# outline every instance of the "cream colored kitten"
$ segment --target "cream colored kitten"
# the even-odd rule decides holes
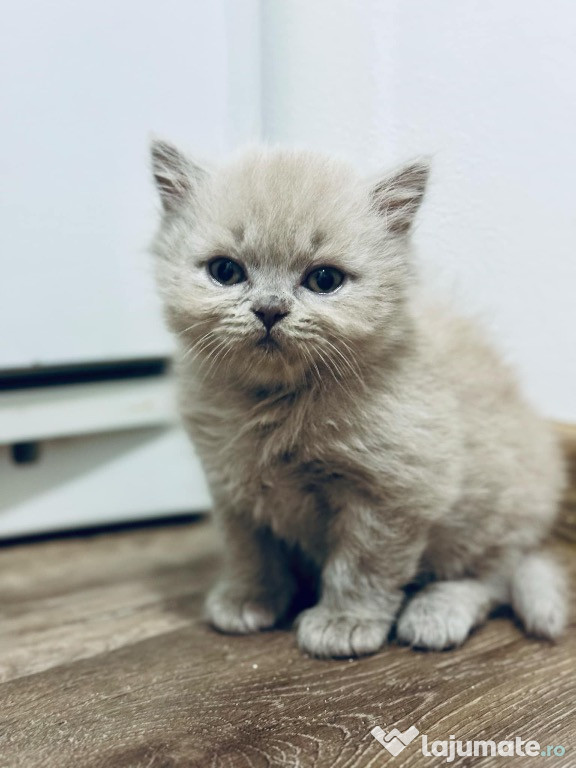
[[[182,417],[205,466],[226,547],[225,572],[206,602],[211,623],[223,632],[246,633],[273,627],[286,616],[303,585],[316,602],[298,617],[298,641],[302,650],[320,657],[349,657],[377,651],[395,626],[399,640],[421,648],[441,649],[460,644],[497,604],[511,604],[529,633],[555,639],[565,626],[565,586],[561,571],[540,549],[554,519],[563,482],[561,460],[549,428],[522,399],[513,376],[474,326],[440,307],[421,307],[414,290],[409,235],[426,186],[428,166],[418,161],[375,181],[367,181],[343,164],[312,153],[265,149],[249,151],[217,171],[203,170],[170,145],[157,141],[152,148],[154,174],[163,205],[163,218],[155,243],[158,279],[168,321],[180,346],[179,370]],[[430,582],[406,603],[404,586],[425,576]]]

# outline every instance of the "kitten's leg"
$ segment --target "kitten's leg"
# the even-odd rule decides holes
[[[527,633],[550,639],[556,639],[565,627],[567,611],[567,590],[565,577],[561,568],[546,554],[537,552],[522,555],[502,565],[489,576],[483,579],[466,579],[435,582],[419,592],[408,604],[399,619],[397,627],[397,639],[414,647],[435,650],[440,650],[459,645],[464,642],[472,629],[484,621],[492,609],[499,605],[510,604],[523,623]]]
[[[330,551],[322,571],[320,602],[314,607],[302,613],[298,622],[298,641],[301,649],[317,657],[351,657],[374,653],[384,644],[403,600],[402,586],[415,575],[423,544],[424,523],[419,527],[400,517],[396,529],[390,524],[383,524],[380,516],[372,510],[356,506],[341,513],[331,533]]]
[[[527,633],[547,639],[557,639],[565,628],[567,616],[568,588],[563,570],[550,556],[542,552],[536,552],[525,555],[513,570],[511,581],[511,602],[515,612],[521,620]]]
[[[289,606],[295,587],[284,552],[268,529],[255,529],[248,520],[231,517],[222,521],[225,535],[225,561],[224,572],[220,580],[209,594],[206,603],[206,611],[209,621],[220,631],[231,633],[249,633],[271,628],[283,617]]]
[[[429,585],[413,597],[399,618],[397,629],[397,636],[400,641],[417,648],[440,650],[460,645],[466,639],[473,628],[484,621],[494,606],[506,600],[505,593],[501,591],[504,587],[496,582],[478,580],[470,578],[450,581],[440,581]]]

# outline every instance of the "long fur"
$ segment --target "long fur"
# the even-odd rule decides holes
[[[304,587],[313,605],[298,617],[298,640],[302,650],[321,657],[358,655],[378,650],[396,623],[399,640],[419,647],[444,648],[460,643],[496,604],[511,603],[530,632],[557,638],[565,621],[565,589],[557,567],[538,554],[554,520],[563,483],[562,461],[549,427],[522,398],[513,375],[473,322],[457,317],[446,306],[425,304],[420,297],[410,246],[410,230],[425,189],[428,168],[423,160],[369,181],[344,164],[316,154],[275,149],[251,149],[215,171],[203,170],[167,143],[153,145],[154,172],[165,210],[153,248],[167,320],[177,339],[181,413],[206,470],[226,547],[225,572],[206,603],[211,622],[222,631],[249,632],[273,626],[284,617]],[[309,269],[323,265],[335,266],[348,276],[339,291],[317,295],[301,284]],[[206,264],[216,256],[230,257],[242,265],[249,279],[235,286],[221,286],[210,277]],[[271,331],[275,346],[259,346],[264,330],[253,308],[270,299],[281,300],[288,313]],[[404,586],[421,577],[434,580],[406,604]]]

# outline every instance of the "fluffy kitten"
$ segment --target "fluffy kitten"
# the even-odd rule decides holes
[[[271,628],[286,616],[304,582],[316,602],[298,617],[298,643],[303,650],[318,657],[347,657],[375,652],[386,640],[394,624],[400,641],[422,648],[441,649],[457,645],[499,604],[511,604],[529,633],[555,639],[565,624],[565,587],[561,570],[539,549],[554,519],[563,482],[560,456],[549,429],[522,399],[512,375],[472,324],[439,307],[422,307],[413,289],[410,229],[424,193],[428,172],[427,163],[415,162],[386,177],[368,182],[344,164],[312,153],[265,149],[249,151],[218,171],[201,168],[170,145],[157,141],[152,148],[154,174],[163,205],[163,217],[155,243],[158,280],[169,324],[178,339],[181,412],[206,470],[226,548],[224,574],[206,602],[211,623],[224,632],[243,633]],[[428,584],[406,603],[404,586],[424,576]]]

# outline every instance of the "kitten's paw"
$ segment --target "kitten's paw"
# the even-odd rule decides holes
[[[225,633],[238,634],[247,634],[273,628],[282,616],[284,607],[273,600],[241,593],[237,588],[225,584],[216,586],[206,600],[205,610],[209,621],[217,629]]]
[[[557,596],[556,599],[545,601],[538,599],[534,599],[532,604],[525,606],[521,618],[524,626],[527,633],[536,637],[549,640],[557,640],[566,628],[567,618],[567,607],[565,601],[561,596]]]
[[[460,645],[466,640],[475,623],[474,616],[466,605],[446,600],[446,596],[439,592],[425,590],[413,598],[399,618],[397,626],[397,636],[400,641],[416,648],[432,650],[442,650]]]
[[[547,639],[555,640],[561,635],[567,623],[568,589],[564,572],[550,557],[542,553],[534,553],[525,557],[517,567],[512,579],[511,599],[514,610],[521,619],[527,632],[532,635]]]
[[[298,644],[303,651],[320,658],[346,658],[366,655],[378,651],[386,641],[390,626],[387,622],[370,617],[330,611],[319,605],[302,613],[298,621]]]

